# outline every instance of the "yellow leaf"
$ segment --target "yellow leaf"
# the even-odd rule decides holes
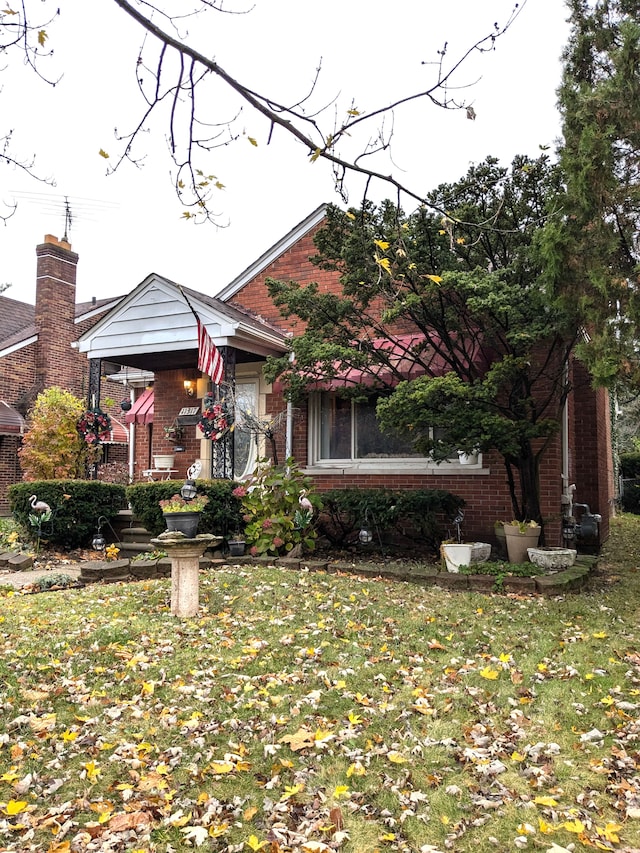
[[[109,157],[110,155],[101,148],[99,151],[99,156],[103,157],[105,159],[109,159]]]
[[[353,213],[349,212],[346,213],[347,218],[348,218],[353,221],[357,218],[356,217]]]
[[[375,254],[374,258],[375,262],[388,273],[391,274],[390,260],[387,258],[381,258]]]
[[[39,30],[38,33],[38,42],[40,46],[44,46],[45,42],[46,41],[48,37],[45,30]]]
[[[220,774],[220,775],[229,773],[234,770],[234,764],[230,762],[220,761],[214,761],[209,764],[207,769],[211,772],[215,774]]]
[[[534,798],[534,803],[538,805],[546,806],[551,807],[559,805],[554,798],[545,796],[539,796]]]
[[[366,769],[360,762],[356,762],[349,765],[347,769],[346,774],[347,778],[349,778],[353,775],[360,776],[366,775]]]
[[[254,138],[250,137],[248,137],[248,141],[251,142],[249,143],[255,147],[258,147],[258,143],[257,142]]]
[[[362,113],[356,109],[351,109],[347,111],[347,114],[350,116],[358,116]]]
[[[446,815],[441,815],[440,818],[441,823],[445,826],[449,824],[450,820],[450,818]]]
[[[251,806],[244,811],[243,816],[244,821],[250,821],[254,817],[258,810],[255,806]]]
[[[346,796],[349,794],[349,790],[348,786],[344,785],[337,785],[334,790],[334,797],[339,798],[342,796]]]
[[[28,804],[26,801],[18,801],[11,799],[6,805],[4,812],[9,816],[13,816],[19,814],[24,811]]]
[[[606,824],[604,829],[604,833],[606,840],[615,843],[619,843],[618,833],[623,826],[610,822]]]
[[[387,755],[387,758],[393,763],[397,764],[401,764],[406,763],[407,759],[402,755],[396,751],[391,750]]]
[[[289,735],[285,735],[279,739],[279,743],[288,743],[290,747],[293,751],[298,751],[313,746],[315,742],[315,738],[313,733],[303,727],[302,727],[296,732]]]
[[[229,825],[225,823],[217,825],[213,824],[211,825],[208,833],[210,837],[217,838],[222,836],[229,831]]]
[[[0,776],[0,781],[11,783],[15,782],[19,779],[19,775],[12,769],[12,770],[5,773]]]
[[[348,714],[348,719],[351,724],[356,725],[362,723],[362,717],[354,712],[352,711]]]
[[[260,842],[258,838],[254,835],[251,835],[246,843],[252,851],[257,851],[261,849],[266,846],[270,842],[264,841]]]
[[[285,786],[285,790],[280,799],[281,802],[289,799],[295,797],[299,793],[303,791],[305,786],[303,782],[292,786]]]
[[[426,279],[427,278],[431,280],[435,283],[438,284],[442,282],[443,281],[442,277],[435,275],[426,275]]]
[[[396,837],[394,832],[388,832],[378,837],[379,842],[380,841],[394,841]]]
[[[544,834],[550,834],[554,832],[555,828],[550,824],[546,822],[541,818],[539,818],[539,831]]]
[[[511,760],[514,761],[520,762],[525,760],[526,756],[522,754],[517,751],[514,751],[511,755]]]
[[[499,657],[500,662],[504,663],[508,663],[511,659],[511,655],[507,653],[501,653]]]
[[[607,633],[603,631],[599,632],[592,633],[592,637],[598,639],[603,639],[608,637]]]
[[[374,240],[374,244],[383,251],[389,248],[390,244],[389,242],[381,240]]]
[[[585,831],[585,825],[577,818],[572,821],[567,821],[561,826],[568,831],[573,833],[580,834]]]
[[[83,764],[87,774],[87,778],[92,782],[96,781],[100,773],[99,767],[92,761]]]
[[[316,148],[312,154],[310,156],[310,162],[314,162],[320,157],[321,153],[322,153],[320,148]]]
[[[608,706],[612,705],[615,701],[614,698],[609,695],[606,696],[601,698],[600,701],[601,704]]]
[[[480,676],[486,679],[491,680],[496,680],[499,676],[499,672],[496,670],[494,670],[487,666],[479,672]]]

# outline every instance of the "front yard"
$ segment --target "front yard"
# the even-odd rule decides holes
[[[308,852],[491,850],[630,850],[640,846],[640,775],[637,767],[640,700],[639,596],[640,522],[633,516],[614,520],[613,535],[588,591],[559,598],[455,592],[386,580],[248,566],[202,574],[200,617],[178,622],[169,615],[170,580],[88,587],[30,596],[3,591],[0,602],[0,851],[93,851],[184,851],[196,848],[225,851]]]

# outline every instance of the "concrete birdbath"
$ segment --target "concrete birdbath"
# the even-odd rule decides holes
[[[179,617],[188,618],[196,616],[199,608],[199,560],[207,548],[214,547],[223,542],[223,537],[210,534],[202,534],[192,539],[187,538],[182,534],[176,531],[166,531],[157,538],[150,541],[158,548],[166,551],[171,561],[171,615]]]

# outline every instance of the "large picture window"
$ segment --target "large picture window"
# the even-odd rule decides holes
[[[380,431],[376,417],[376,398],[362,402],[354,402],[329,392],[323,392],[313,396],[311,406],[313,424],[312,431],[315,438],[315,451],[313,455],[317,461],[342,460],[356,460],[422,458],[413,448],[410,439],[388,434],[384,434]]]

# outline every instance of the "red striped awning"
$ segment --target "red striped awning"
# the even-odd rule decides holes
[[[137,399],[130,410],[126,413],[125,422],[128,424],[134,423],[139,424],[148,424],[153,423],[154,417],[154,390],[151,388],[145,390],[141,396]]]
[[[0,435],[23,435],[25,427],[25,421],[21,414],[14,408],[4,401],[0,400]]]
[[[110,444],[129,444],[129,432],[126,426],[113,416],[110,416],[112,428],[110,432],[110,437],[103,443]]]

